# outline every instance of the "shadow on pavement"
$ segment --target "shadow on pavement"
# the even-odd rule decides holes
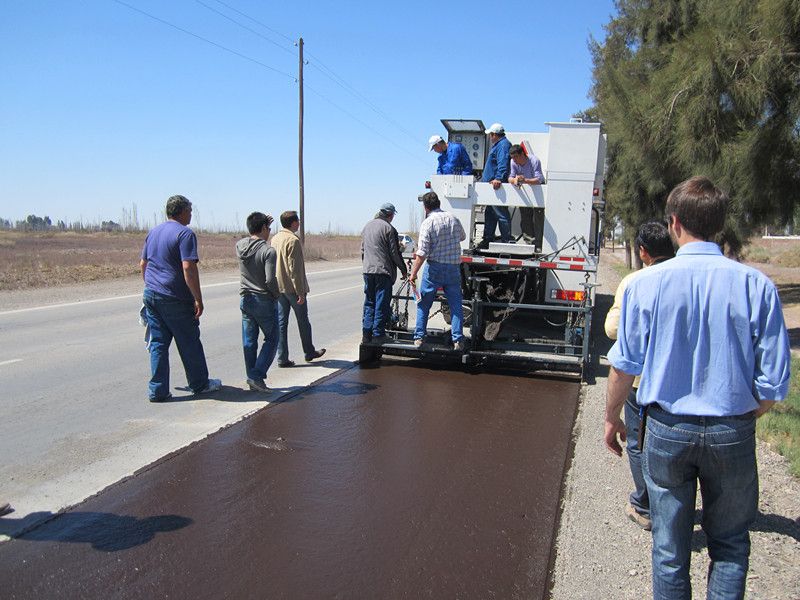
[[[131,548],[150,542],[157,533],[175,531],[193,523],[192,519],[176,515],[163,515],[140,518],[101,512],[69,512],[59,515],[47,511],[31,513],[24,518],[16,519],[0,518],[0,534],[9,536],[14,539],[37,542],[89,543],[96,550],[107,552],[114,552]],[[38,527],[34,524],[43,521],[47,521]]]

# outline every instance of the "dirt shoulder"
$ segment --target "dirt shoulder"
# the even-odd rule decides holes
[[[559,600],[610,598],[638,600],[651,597],[651,535],[628,520],[623,512],[632,484],[626,457],[617,458],[606,450],[603,443],[603,421],[607,368],[605,354],[610,344],[600,346],[604,357],[594,385],[585,385],[574,431],[575,451],[565,485],[562,516],[557,540],[552,599]],[[757,600],[800,600],[800,560],[800,482],[789,475],[786,460],[759,442],[760,513],[751,530],[752,550],[746,597]],[[623,261],[623,251],[606,252],[601,259],[595,327],[601,327],[621,276],[611,265]],[[708,560],[705,536],[697,524],[693,540],[692,575],[694,597],[705,597]]]

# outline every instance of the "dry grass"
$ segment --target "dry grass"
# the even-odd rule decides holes
[[[748,262],[765,264],[766,263],[786,267],[800,267],[800,240],[791,240],[769,239],[754,238],[745,248],[743,254],[743,259]]]
[[[125,277],[139,273],[138,263],[145,233],[87,233],[65,232],[29,233],[0,231],[0,290],[36,288]],[[198,237],[202,270],[237,269],[234,245],[243,235],[200,233]],[[351,236],[339,237],[308,235],[306,239],[306,260],[335,260],[360,257],[360,238]]]

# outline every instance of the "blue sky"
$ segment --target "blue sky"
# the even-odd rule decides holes
[[[333,230],[357,233],[382,202],[394,202],[400,213],[395,221],[401,231],[409,224],[408,212],[437,163],[425,144],[430,135],[444,132],[440,118],[481,118],[487,125],[498,120],[510,130],[545,131],[544,121],[564,120],[590,104],[591,62],[587,44],[590,34],[600,39],[614,7],[612,0],[580,0],[560,2],[321,2],[317,1],[270,3],[248,0],[126,0],[127,4],[263,64],[241,58],[111,0],[10,0],[4,3],[0,29],[0,136],[0,217],[22,219],[30,213],[70,221],[120,220],[123,209],[136,205],[141,220],[153,220],[171,194],[184,194],[194,202],[196,226],[234,229],[253,209],[276,214],[297,207],[297,55],[290,41],[303,35],[306,50],[305,137],[306,231]],[[239,27],[202,4],[233,18],[272,41]],[[234,11],[229,6],[269,26],[274,33]],[[341,85],[325,75],[326,67],[340,78]],[[369,104],[345,89],[354,88]]]

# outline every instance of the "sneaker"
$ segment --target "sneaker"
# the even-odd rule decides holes
[[[322,357],[325,353],[327,349],[323,348],[319,350],[317,350],[312,354],[305,357],[305,361],[307,362],[311,362],[315,359]]]
[[[289,360],[286,361],[278,363],[278,367],[281,368],[287,368],[294,367],[296,362]]]
[[[217,379],[209,378],[206,386],[200,391],[195,393],[200,394],[214,392],[218,391],[222,388],[222,383],[221,379]]]
[[[466,345],[464,339],[460,339],[454,343],[454,350],[460,352],[464,352],[466,349]]]
[[[424,342],[422,338],[418,338],[420,339],[414,339],[413,343],[416,348],[420,348],[423,344]]]
[[[0,503],[0,516],[2,516],[12,511],[11,505],[9,503],[1,502]]]
[[[247,379],[247,384],[250,390],[264,393],[270,393],[273,391],[268,387],[267,387],[263,379]]]
[[[164,402],[172,400],[173,398],[172,394],[170,393],[163,397],[158,398],[154,397],[149,398],[149,402],[155,403]]]
[[[636,511],[636,510],[632,505],[628,503],[625,508],[625,512],[629,519],[630,520],[646,531],[651,531],[652,527],[652,523],[650,518],[643,515]]]

